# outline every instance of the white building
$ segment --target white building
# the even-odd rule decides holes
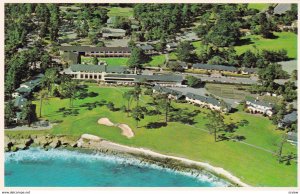
[[[270,103],[265,102],[257,100],[246,100],[247,109],[252,113],[258,113],[263,114],[268,116],[272,116],[274,112],[273,107],[274,106]]]

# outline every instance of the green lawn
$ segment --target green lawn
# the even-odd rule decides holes
[[[110,17],[116,16],[125,17],[133,17],[133,8],[117,7],[111,7],[107,9],[109,10],[108,15]]]
[[[175,52],[170,52],[169,55],[169,60],[176,60],[179,58],[177,57]]]
[[[260,11],[266,10],[270,5],[271,4],[265,3],[249,3],[248,6],[248,8],[256,9]]]
[[[254,46],[258,49],[277,50],[282,49],[286,49],[288,53],[288,57],[293,58],[297,58],[297,36],[295,33],[289,32],[275,32],[274,35],[279,37],[275,39],[265,39],[263,38],[259,35],[250,35],[243,38],[243,39],[247,39],[249,38],[252,43],[250,44],[239,46],[235,46],[235,49],[239,55],[243,53],[247,50],[255,50]]]
[[[68,134],[74,136],[79,136],[84,133],[94,134],[115,142],[132,146],[148,148],[158,152],[187,158],[198,161],[208,162],[212,165],[221,167],[231,172],[245,182],[255,186],[296,186],[297,178],[296,164],[292,161],[292,165],[279,164],[273,154],[267,152],[241,143],[230,141],[222,141],[215,143],[212,136],[208,132],[204,130],[207,122],[206,116],[207,110],[187,104],[177,104],[173,102],[173,106],[183,109],[186,113],[191,113],[196,110],[202,111],[194,117],[194,127],[177,122],[169,122],[167,126],[155,129],[147,129],[145,126],[150,122],[164,121],[163,115],[147,116],[140,123],[138,128],[135,127],[135,121],[130,117],[125,116],[125,113],[118,111],[113,112],[108,110],[105,106],[98,106],[92,110],[80,106],[88,103],[99,102],[102,100],[113,101],[116,107],[123,106],[125,102],[122,97],[122,92],[131,89],[124,87],[101,88],[94,84],[89,84],[88,92],[96,92],[98,96],[75,100],[73,109],[78,109],[78,115],[68,116],[63,117],[62,112],[57,112],[59,108],[65,107],[69,107],[69,99],[64,99],[52,98],[44,103],[42,112],[44,117],[52,121],[57,120],[63,121],[59,124],[54,126],[51,132],[55,134]],[[249,125],[236,129],[235,134],[243,135],[247,138],[243,142],[254,144],[273,151],[276,150],[281,131],[275,131],[275,127],[267,118],[238,111],[225,117],[228,122],[237,121],[244,119],[249,120]],[[135,137],[131,139],[122,136],[119,128],[102,126],[97,124],[97,120],[102,117],[107,117],[114,122],[127,124],[135,131]],[[294,147],[287,143],[283,152],[291,151],[296,152]],[[143,105],[148,102],[150,97],[142,95],[140,104]],[[37,104],[37,111],[39,107],[39,102],[33,102]],[[135,102],[131,104],[134,106]]]
[[[113,66],[126,66],[127,64],[127,62],[129,58],[123,57],[111,57],[109,58],[98,58],[99,61],[105,61],[108,65]],[[81,59],[82,64],[84,62],[88,64],[91,63],[93,58],[91,57],[86,57],[82,56]]]
[[[208,83],[207,84],[206,82],[205,87],[208,91],[214,95],[224,98],[234,99],[239,100],[245,100],[246,97],[251,97],[256,98],[257,96],[259,100],[261,100],[272,103],[276,104],[277,103],[279,99],[278,97],[270,96],[259,96],[256,94],[251,94],[248,90],[252,87],[250,86],[242,85],[228,84]]]
[[[234,46],[235,50],[236,50],[237,54],[241,54],[248,50],[255,50],[255,48],[261,50],[261,49],[274,50],[286,49],[288,54],[289,59],[290,58],[297,58],[297,36],[295,33],[289,32],[274,32],[274,36],[279,36],[275,39],[267,39],[263,38],[259,35],[253,35],[245,36],[240,39],[244,40],[243,39],[249,40],[249,44],[247,44],[239,46]],[[198,53],[199,53],[201,49],[202,49],[204,45],[199,41],[197,41],[192,43],[195,48],[197,54]]]
[[[159,55],[155,55],[150,57],[150,61],[148,63],[142,64],[145,66],[158,67],[162,67],[160,66],[164,65],[165,61],[165,55],[163,54]]]

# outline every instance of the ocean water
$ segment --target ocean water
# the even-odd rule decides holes
[[[139,159],[97,153],[93,154],[87,153],[82,153],[75,151],[53,149],[48,151],[36,148],[30,148],[32,149],[5,154],[5,186],[40,187],[206,187],[229,186],[227,182],[207,173],[197,176],[160,167],[156,165],[145,163],[141,163]]]

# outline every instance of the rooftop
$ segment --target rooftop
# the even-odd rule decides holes
[[[102,33],[126,33],[126,30],[122,29],[108,28],[104,28],[102,31]]]
[[[99,65],[91,65],[79,64],[75,64],[70,66],[70,70],[74,72],[80,72],[97,73],[105,72],[110,73],[125,73],[127,72],[127,68],[124,66],[117,66]]]
[[[288,132],[287,135],[287,139],[291,141],[297,142],[297,133],[295,132]]]
[[[274,9],[274,14],[282,14],[286,12],[287,11],[291,10],[291,4],[278,4]]]
[[[149,50],[154,50],[154,47],[151,45],[147,45],[149,44],[145,45],[141,45],[139,46],[142,50],[146,51]]]
[[[248,98],[245,100],[253,104],[262,106],[272,109],[274,107],[273,104],[267,102],[254,99],[250,98]]]
[[[140,82],[145,80],[146,81],[150,81],[154,82],[157,81],[174,82],[181,82],[183,81],[183,77],[179,75],[168,74],[164,75],[142,75],[124,74],[107,74],[106,77],[111,77],[128,78],[133,78],[136,80],[134,81]]]
[[[287,123],[292,123],[297,121],[297,111],[294,111],[290,113],[286,115],[285,115],[282,121],[282,122]]]
[[[195,63],[197,64],[193,64],[193,68],[198,69],[216,70],[232,71],[238,71],[238,68],[232,66],[218,65],[213,65],[205,64]]]
[[[176,90],[172,90],[174,89],[164,87],[157,85],[156,85],[152,88],[155,90],[161,93],[165,93],[170,94],[177,97],[178,98],[182,97],[183,96],[183,92],[178,91]]]
[[[14,102],[14,106],[19,108],[23,108],[21,107],[24,106],[26,104],[27,100],[27,99],[21,96],[17,96]]]
[[[215,106],[222,106],[222,105],[229,110],[231,109],[231,107],[228,103],[224,102],[222,102],[218,100],[215,98],[208,96],[203,96],[192,93],[188,93],[187,92],[186,97],[197,100],[211,104]]]
[[[60,50],[64,51],[68,51],[85,52],[104,52],[102,51],[109,52],[128,52],[130,53],[131,51],[129,47],[99,47],[81,46],[62,46],[61,45]]]

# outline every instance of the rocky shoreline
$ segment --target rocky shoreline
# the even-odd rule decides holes
[[[105,140],[99,137],[87,134],[82,135],[79,139],[74,138],[64,135],[52,135],[48,134],[46,135],[30,135],[26,136],[16,135],[15,136],[5,135],[5,152],[15,152],[19,150],[25,150],[31,147],[37,147],[41,148],[45,150],[63,148],[63,149],[74,150],[91,153],[97,152],[109,154],[114,155],[119,155],[133,157],[137,158],[143,163],[153,164],[176,171],[182,172],[197,177],[203,174],[212,177],[214,176],[224,180],[229,183],[229,186],[248,186],[237,178],[229,176],[216,170],[210,168],[210,166],[200,165],[195,162],[184,161],[171,156],[161,155],[161,154],[140,148],[135,148],[113,143]]]

